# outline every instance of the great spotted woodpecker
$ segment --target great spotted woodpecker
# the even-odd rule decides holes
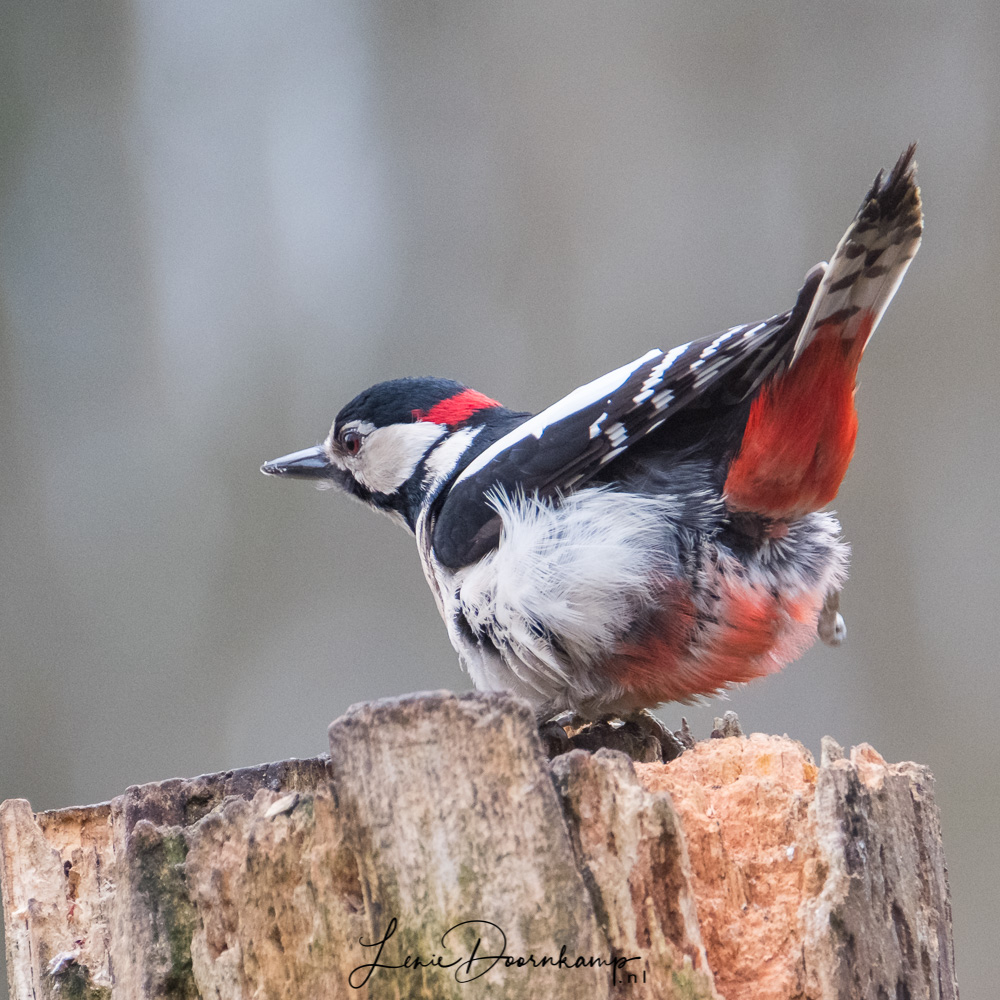
[[[910,146],[887,177],[880,172],[830,262],[810,269],[791,311],[663,351],[655,350],[579,388],[536,415],[512,411],[481,393],[444,378],[407,378],[379,383],[343,407],[324,443],[264,464],[266,474],[327,480],[406,526],[416,537],[423,569],[454,646],[478,689],[508,689],[530,700],[541,719],[568,710],[586,719],[628,715],[666,701],[686,701],[777,671],[811,645],[817,633],[835,644],[844,632],[836,601],[846,577],[849,551],[833,513],[820,510],[834,499],[853,454],[856,434],[855,377],[865,347],[920,244],[922,217]]]

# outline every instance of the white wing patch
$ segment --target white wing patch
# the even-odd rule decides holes
[[[654,395],[652,401],[654,408],[658,411],[665,409],[674,398],[674,392],[670,389],[664,389]]]
[[[607,419],[608,415],[607,411],[604,411],[589,427],[589,435],[590,439],[594,439],[600,434],[602,422]]]
[[[606,429],[606,434],[608,439],[611,444],[613,449],[616,449],[625,442],[627,435],[627,431],[622,423],[617,422]]]
[[[738,326],[726,330],[717,337],[706,347],[702,351],[700,355],[700,359],[705,359],[716,353],[721,345],[727,340],[745,328],[742,326]]]
[[[626,382],[636,369],[661,354],[660,350],[652,350],[640,358],[574,390],[565,397],[526,421],[497,441],[472,461],[456,481],[456,485],[481,470],[503,451],[529,436],[540,439],[548,427],[584,408],[610,396]],[[679,353],[683,348],[673,349]]]
[[[719,368],[726,363],[726,358],[722,357],[710,362],[700,369],[694,380],[693,384],[695,389],[699,389],[705,382],[712,378]],[[704,364],[704,359],[700,360],[699,365]],[[692,365],[693,369],[696,366]]]
[[[649,375],[644,381],[639,394],[632,401],[638,404],[642,402],[655,391],[655,387],[661,382],[664,374],[671,366],[686,350],[689,344],[683,344],[672,349],[664,355],[662,360],[654,366]],[[640,359],[640,363],[650,357],[656,352],[652,352],[644,358]]]

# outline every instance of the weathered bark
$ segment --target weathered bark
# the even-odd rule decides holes
[[[944,860],[930,774],[915,764],[888,765],[868,746],[846,756],[830,741],[819,769],[801,746],[786,738],[733,736],[699,743],[670,764],[633,764],[620,753],[574,751],[547,763],[528,707],[508,696],[433,694],[358,706],[330,727],[331,756],[132,788],[108,805],[35,814],[23,799],[0,805],[0,868],[12,999],[188,997],[219,998],[429,997],[662,998],[941,998],[957,997]]]

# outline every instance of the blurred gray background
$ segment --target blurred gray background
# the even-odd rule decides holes
[[[126,0],[110,3],[4,2],[0,26],[0,797],[27,796],[37,810],[107,799],[131,784],[324,751],[326,725],[352,702],[433,687],[467,688],[405,532],[332,493],[261,477],[260,461],[316,443],[341,405],[372,382],[409,373],[453,376],[517,408],[534,409],[637,355],[787,309],[807,268],[830,255],[875,173],[915,138],[927,216],[925,243],[861,366],[859,449],[836,505],[855,554],[843,606],[851,634],[841,650],[814,649],[782,674],[699,708],[661,710],[674,727],[683,713],[704,737],[715,714],[734,707],[748,730],[789,733],[817,752],[822,734],[928,764],[936,776],[952,885],[959,980],[966,998],[993,996],[1000,923],[997,626],[996,490],[998,486],[1000,7],[997,3],[628,3],[333,0],[289,3]]]

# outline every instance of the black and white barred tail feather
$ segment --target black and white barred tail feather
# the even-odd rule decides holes
[[[863,323],[868,326],[863,335],[867,338],[877,325],[894,295],[919,247],[923,229],[920,193],[915,178],[914,143],[901,156],[887,178],[879,171],[856,216],[827,265],[808,314],[797,337],[791,361],[796,360],[821,327],[839,325],[842,339],[853,341]]]

